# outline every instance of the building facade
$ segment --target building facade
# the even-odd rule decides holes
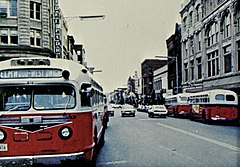
[[[168,86],[168,65],[166,65],[154,71],[153,78],[153,88],[155,91],[155,104],[164,104],[165,100],[163,99],[166,97],[167,93],[168,92],[173,90],[171,88],[169,91]]]
[[[240,44],[240,2],[236,0],[187,0],[182,5],[182,10],[180,11],[182,24],[181,34],[182,52],[182,85],[185,91],[190,92],[194,92],[218,88],[229,89],[234,91],[240,94]]]
[[[83,64],[86,62],[84,57],[85,51],[82,45],[75,45],[75,41],[73,36],[68,36],[68,31],[67,22],[58,4],[58,0],[1,0],[0,3],[0,61],[3,60],[15,57],[38,56],[43,56],[59,58],[76,60]]]
[[[168,87],[169,91],[172,91],[172,94],[177,94],[182,92],[181,86],[182,80],[182,66],[181,61],[182,63],[181,50],[181,26],[180,24],[176,24],[175,27],[175,33],[169,37],[166,41],[167,48],[168,66]]]
[[[144,101],[144,103],[152,104],[152,99],[155,99],[155,92],[153,88],[153,80],[154,76],[153,72],[158,69],[166,65],[167,64],[167,60],[153,59],[145,59],[141,64],[142,82],[142,93],[143,97],[142,101]]]
[[[53,26],[54,18],[54,0],[17,0],[1,0],[0,3],[0,59],[2,60],[14,57],[34,56],[38,55],[49,56],[54,57],[54,31],[55,27]]]

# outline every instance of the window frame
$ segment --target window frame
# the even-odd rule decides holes
[[[3,16],[2,17],[17,17],[18,15],[18,7],[17,7],[18,5],[17,0],[1,0],[0,4],[0,11],[1,11],[1,9],[5,9],[6,10],[1,12],[0,13],[2,13]],[[4,7],[3,5],[4,3]],[[5,16],[4,15],[5,13]]]
[[[0,45],[17,45],[18,43],[18,29],[15,27],[10,28],[6,27],[1,27],[0,30]],[[4,40],[6,42],[3,42],[3,38]],[[16,38],[15,39],[15,40],[12,39]],[[12,42],[15,41],[17,42]]]
[[[30,17],[31,19],[41,21],[42,18],[41,13],[42,7],[41,3],[37,3],[37,2],[30,1],[29,7],[30,11]]]
[[[32,46],[41,47],[42,45],[42,34],[41,30],[31,29],[30,36],[30,45]]]

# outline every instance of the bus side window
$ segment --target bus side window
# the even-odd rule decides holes
[[[91,105],[91,100],[92,94],[91,90],[86,89],[88,90],[82,90],[80,91],[81,97],[81,106],[90,107]]]
[[[235,101],[235,97],[232,95],[226,95],[226,101]]]
[[[224,101],[224,95],[222,94],[218,94],[215,96],[215,100],[219,100]]]

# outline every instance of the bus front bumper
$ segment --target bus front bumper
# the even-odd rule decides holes
[[[56,165],[60,164],[65,161],[72,160],[79,160],[84,159],[84,152],[79,152],[77,153],[67,154],[63,154],[45,155],[25,156],[21,156],[5,157],[0,157],[0,166],[2,167],[9,166],[31,166],[36,164],[51,165]]]

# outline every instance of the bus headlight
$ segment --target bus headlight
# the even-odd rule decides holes
[[[64,140],[66,140],[70,138],[71,138],[72,134],[72,129],[69,127],[63,127],[59,129],[59,133],[58,133],[60,138]]]
[[[7,136],[6,132],[0,129],[0,142],[4,142]]]

